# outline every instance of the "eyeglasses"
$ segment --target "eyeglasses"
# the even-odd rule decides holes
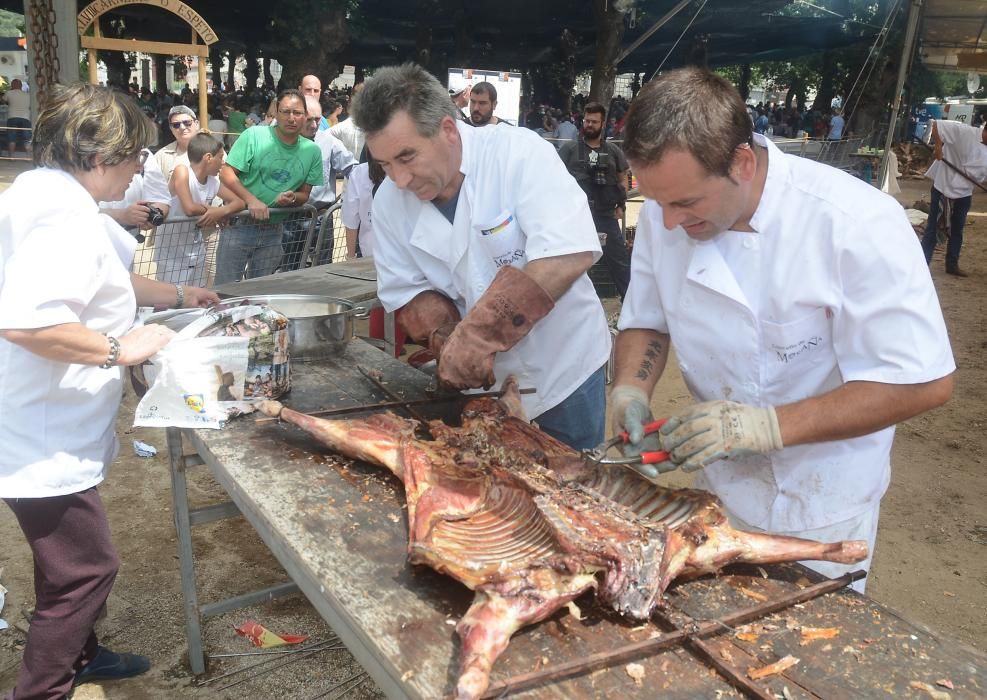
[[[142,149],[137,155],[138,164],[142,167],[144,166],[150,156],[152,155],[150,150],[146,149]]]
[[[278,113],[286,116],[301,117],[305,117],[306,113],[302,111],[298,110],[285,110],[279,108]]]
[[[186,129],[191,128],[194,123],[194,120],[180,120],[182,121],[171,122],[169,126],[173,129]]]

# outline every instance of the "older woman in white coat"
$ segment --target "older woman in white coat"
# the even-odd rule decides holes
[[[129,272],[137,242],[114,221],[98,212],[97,201],[120,200],[145,157],[143,147],[153,138],[146,120],[131,97],[86,84],[51,89],[36,123],[34,155],[36,168],[19,176],[0,198],[0,445],[0,495],[14,513],[34,555],[36,605],[15,687],[8,699],[63,698],[74,685],[92,680],[126,678],[148,670],[149,659],[135,654],[118,654],[98,645],[93,626],[113,584],[119,561],[110,537],[106,513],[96,489],[118,449],[114,425],[122,394],[122,366],[141,363],[168,343],[173,333],[159,325],[132,329],[137,305],[202,306],[219,299],[212,292],[144,279]]]

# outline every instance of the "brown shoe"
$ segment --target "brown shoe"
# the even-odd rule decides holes
[[[957,263],[951,265],[947,265],[945,270],[947,274],[959,277],[968,277],[968,274],[960,269]]]

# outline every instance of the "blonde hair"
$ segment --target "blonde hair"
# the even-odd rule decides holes
[[[154,139],[152,128],[132,97],[108,88],[81,83],[66,86],[56,85],[47,93],[34,129],[33,159],[36,166],[57,168],[68,171],[88,171],[94,168],[98,158],[104,165],[115,165],[135,156]]]

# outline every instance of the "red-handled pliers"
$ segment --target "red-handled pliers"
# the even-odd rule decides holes
[[[635,456],[611,458],[606,456],[610,449],[616,446],[629,443],[630,439],[627,431],[623,431],[616,436],[602,443],[594,449],[584,451],[587,461],[594,464],[620,465],[631,466],[639,464],[655,464],[668,461],[671,453],[664,451],[645,451]],[[662,418],[643,425],[644,434],[648,435],[657,432],[669,419]]]

